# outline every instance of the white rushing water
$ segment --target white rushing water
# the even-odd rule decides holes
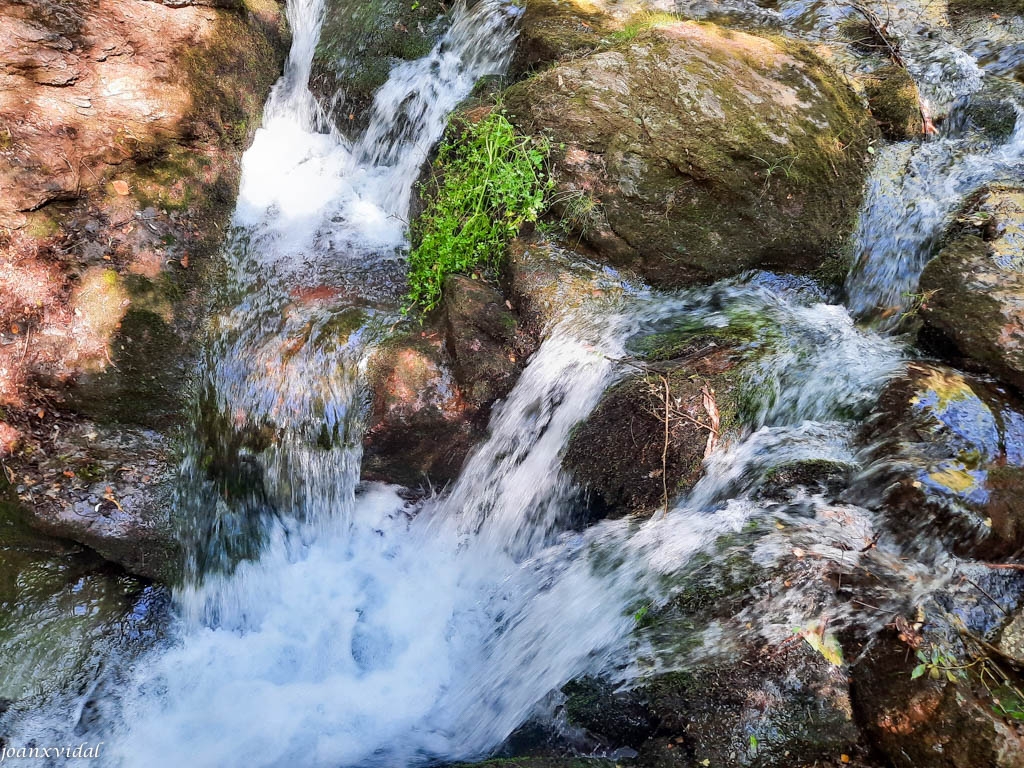
[[[883,148],[870,178],[854,241],[859,247],[858,261],[847,282],[848,304],[853,314],[865,318],[878,318],[881,328],[894,328],[905,309],[912,304],[920,275],[951,218],[968,195],[987,183],[1019,177],[1024,166],[1024,109],[1018,108],[1016,127],[1005,143],[995,147],[976,136],[949,129],[930,141],[899,143]]]

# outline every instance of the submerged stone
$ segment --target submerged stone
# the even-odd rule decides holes
[[[869,444],[870,467],[854,482],[853,495],[867,506],[881,506],[888,526],[901,540],[920,551],[932,552],[939,543],[960,555],[995,557],[1017,550],[1024,542],[1024,408],[1015,398],[984,381],[940,366],[915,363],[883,390],[876,411],[867,423],[861,438]]]
[[[911,618],[899,617],[864,646],[851,670],[853,702],[859,722],[879,755],[896,768],[1018,768],[1024,764],[1024,702],[1019,693],[1022,682],[1014,666],[1019,646],[1013,638],[1020,628],[1021,574],[964,564],[959,568],[962,577],[920,602]]]

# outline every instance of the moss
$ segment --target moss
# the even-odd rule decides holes
[[[644,703],[637,694],[629,691],[616,691],[614,685],[594,677],[583,677],[570,682],[562,690],[566,696],[564,711],[569,724],[586,730],[613,744],[639,747],[652,733],[655,727],[655,721]]]
[[[564,2],[560,0],[526,0],[524,11],[520,24],[520,32],[510,72],[515,79],[539,70],[555,62],[595,50],[607,43],[607,35],[617,27],[596,5],[583,0]]]
[[[920,109],[920,98],[916,84],[911,76],[903,67],[892,65],[879,70],[865,83],[865,90],[872,113],[879,125],[883,134],[891,140],[902,140],[922,135],[924,127]]]
[[[949,4],[950,11],[954,13],[987,13],[1024,14],[1024,0],[952,0]]]
[[[765,315],[740,308],[727,310],[728,323],[721,326],[709,325],[699,318],[688,316],[671,321],[672,325],[669,329],[637,337],[627,344],[628,350],[637,357],[649,362],[667,361],[685,357],[714,345],[730,348],[750,345],[771,335],[772,323]]]
[[[26,214],[27,220],[25,232],[31,237],[38,239],[45,239],[57,236],[61,231],[59,223],[45,210],[40,210]]]
[[[258,123],[252,118],[261,114],[264,97],[279,75],[281,58],[285,50],[285,42],[280,36],[253,24],[240,13],[224,12],[219,15],[212,39],[186,49],[181,58],[180,74],[183,83],[192,95],[193,109],[187,129],[192,136],[217,139],[222,146],[239,148],[249,141],[251,127]],[[246,130],[241,134],[239,128],[243,124]]]

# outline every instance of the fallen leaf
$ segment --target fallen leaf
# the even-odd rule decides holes
[[[119,179],[112,182],[112,187],[117,194],[121,196],[126,196],[129,194],[130,190],[128,183],[123,180]]]
[[[180,264],[182,268],[188,268],[190,261],[188,253],[185,253],[180,260]]]
[[[826,631],[825,625],[814,622],[799,632],[800,636],[817,652],[827,661],[835,666],[842,666],[843,662],[842,650],[837,639],[833,633]]]

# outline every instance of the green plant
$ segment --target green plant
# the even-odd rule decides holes
[[[900,318],[904,320],[917,316],[922,310],[927,308],[928,303],[938,292],[937,288],[932,290],[917,292],[905,292],[901,295],[906,300],[907,306]]]
[[[600,201],[591,194],[581,190],[573,190],[558,196],[551,200],[552,205],[560,204],[562,208],[561,224],[567,233],[578,232],[581,239],[595,228],[600,208]]]
[[[496,266],[507,245],[524,223],[535,221],[546,208],[548,193],[554,184],[544,169],[550,146],[546,141],[519,135],[500,110],[496,109],[477,123],[465,123],[455,140],[448,141],[441,147],[437,163],[444,175],[435,193],[428,201],[424,211],[414,225],[414,238],[418,243],[409,255],[409,309],[416,305],[427,312],[440,302],[443,283],[447,275]]]
[[[677,23],[684,18],[679,15],[663,12],[640,12],[632,16],[621,30],[612,33],[607,40],[612,45],[631,42],[638,36],[645,31]]]
[[[916,652],[916,656],[920,663],[912,670],[911,679],[917,679],[927,674],[932,680],[937,680],[944,676],[951,682],[955,682],[965,674],[963,670],[972,665],[959,664],[956,658],[945,654],[934,646],[928,654],[922,648]]]

